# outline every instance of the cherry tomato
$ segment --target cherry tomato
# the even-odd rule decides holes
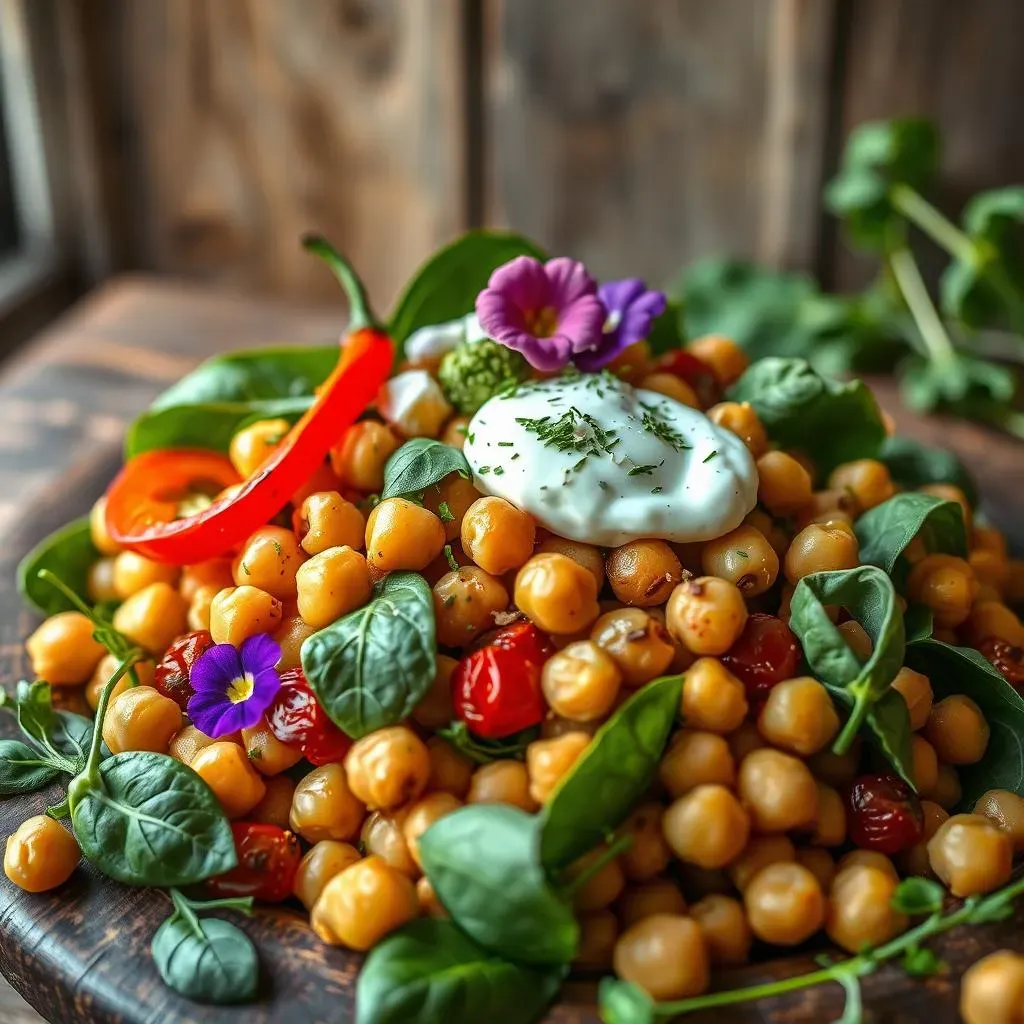
[[[778,683],[795,675],[800,656],[799,643],[790,628],[778,617],[763,613],[753,613],[748,618],[743,631],[731,648],[720,658],[726,667],[744,683],[749,703],[756,708],[766,700],[769,692]]]
[[[1018,691],[1024,691],[1024,649],[1000,638],[990,637],[981,642],[978,649],[1000,674]]]
[[[924,833],[923,813],[919,800],[909,785],[899,776],[890,773],[861,776],[851,785],[847,802],[847,828],[849,839],[860,848],[893,855],[912,846],[921,841]]]
[[[694,390],[705,409],[720,400],[721,391],[714,373],[709,365],[691,353],[682,349],[678,349],[663,354],[656,364],[660,371],[670,373],[682,379]]]
[[[300,751],[307,760],[317,766],[343,761],[353,741],[334,724],[322,707],[311,689],[301,668],[295,668],[280,673],[281,687],[266,717],[271,730],[277,739],[294,750]]]
[[[194,692],[190,680],[190,674],[194,663],[200,655],[213,645],[212,635],[207,631],[201,630],[183,635],[174,641],[155,668],[153,685],[157,690],[177,703],[182,710],[187,710],[187,704]]]
[[[215,895],[223,897],[242,897],[251,896],[263,902],[280,902],[292,896],[296,876],[302,856],[299,840],[291,833],[273,825],[247,822],[235,822],[231,824],[239,865],[228,872],[208,880],[205,885]]]

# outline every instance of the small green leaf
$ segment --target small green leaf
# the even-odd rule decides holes
[[[88,516],[73,521],[45,538],[22,559],[17,568],[17,584],[20,595],[39,612],[47,616],[74,609],[74,605],[61,593],[40,579],[38,575],[41,570],[48,569],[60,577],[84,602],[89,603],[87,582],[89,569],[100,556],[92,541]]]
[[[897,887],[891,899],[891,905],[893,909],[910,916],[922,916],[940,912],[943,906],[945,895],[945,889],[934,880],[922,877],[909,877],[902,880]]]
[[[937,552],[967,557],[967,537],[962,508],[957,502],[940,499],[932,495],[915,492],[907,492],[898,494],[861,515],[855,523],[855,531],[859,542],[861,562],[881,568],[892,575],[906,548],[919,535],[929,553]]]
[[[921,978],[933,976],[945,969],[946,965],[933,951],[926,947],[915,946],[907,950],[902,959],[901,966],[908,975],[915,978]]]
[[[497,740],[487,740],[473,736],[464,722],[455,720],[449,726],[439,729],[436,734],[445,740],[461,753],[477,764],[483,765],[497,760],[512,759],[523,760],[527,746],[540,736],[540,731],[537,726]]]
[[[23,743],[13,740],[0,740],[0,796],[18,795],[35,792],[45,787],[59,776],[58,770],[40,758],[39,754]]]
[[[658,1018],[656,1004],[644,990],[634,983],[607,976],[600,983],[598,996],[601,1019],[605,1024],[655,1024]]]
[[[978,497],[976,482],[961,461],[951,453],[943,449],[930,447],[906,437],[897,435],[885,438],[879,458],[887,467],[895,483],[904,488],[913,489],[935,483],[953,484],[961,489],[972,506],[977,505]]]
[[[427,488],[439,483],[451,473],[457,473],[465,479],[472,479],[472,471],[466,458],[461,450],[431,438],[416,438],[405,443],[389,457],[385,466],[382,498],[418,496]]]

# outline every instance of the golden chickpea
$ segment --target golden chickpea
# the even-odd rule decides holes
[[[741,439],[755,459],[761,456],[768,449],[768,440],[766,431],[753,407],[749,403],[723,402],[709,408],[706,415],[712,422],[730,431]]]
[[[179,591],[184,599],[191,603],[202,588],[214,588],[214,592],[234,585],[231,558],[214,558],[182,568],[179,584]]]
[[[929,677],[903,666],[897,674],[891,685],[904,699],[909,709],[911,729],[915,731],[924,728],[928,721],[933,705],[933,693]]]
[[[609,552],[604,566],[607,578],[617,599],[626,605],[642,607],[649,607],[664,604],[674,588],[682,578],[683,572],[679,559],[666,542],[658,540],[638,540],[618,547]]]
[[[967,643],[977,648],[988,638],[994,637],[1004,640],[1014,646],[1024,646],[1024,627],[1015,612],[1000,601],[978,600],[972,607],[967,619],[962,627],[962,634]]]
[[[621,674],[623,686],[635,688],[662,675],[672,662],[676,651],[664,624],[648,611],[637,608],[623,608],[601,614],[591,629],[590,638],[614,660]]]
[[[467,804],[482,803],[499,803],[517,807],[531,813],[538,809],[538,801],[531,795],[529,774],[525,763],[509,759],[499,759],[478,768],[473,774],[466,800]]]
[[[767,539],[760,531],[749,525],[742,525],[726,535],[708,542],[703,546],[701,558],[702,571],[707,575],[719,577],[735,584],[745,597],[750,598],[766,592],[774,583],[779,571],[779,557]]]
[[[816,847],[805,847],[796,850],[796,862],[807,869],[817,878],[822,891],[826,893],[830,890],[836,871],[835,861],[832,856],[827,850]]]
[[[913,566],[907,581],[907,596],[911,601],[924,605],[932,610],[936,626],[943,628],[954,628],[966,620],[978,591],[978,582],[969,564],[961,558],[943,554],[931,554]]]
[[[179,593],[167,583],[153,583],[129,597],[115,612],[113,620],[114,627],[140,646],[155,655],[161,655],[176,637],[186,632],[188,606]]]
[[[589,544],[569,540],[550,534],[537,544],[535,554],[547,553],[562,554],[577,562],[593,574],[599,591],[603,588],[605,581],[605,560],[599,548]]]
[[[860,563],[858,543],[854,534],[845,524],[835,523],[827,525],[812,523],[800,531],[794,538],[784,560],[784,568],[786,579],[795,586],[803,577],[818,572],[855,568]]]
[[[460,540],[462,523],[466,513],[472,505],[481,495],[471,481],[455,472],[445,477],[437,484],[426,489],[423,497],[424,505],[443,522],[447,541],[451,542]]]
[[[686,345],[686,350],[710,367],[718,382],[723,388],[728,387],[737,381],[749,365],[750,359],[746,352],[734,341],[721,335],[709,334],[693,340]]]
[[[578,949],[572,962],[577,967],[588,970],[606,970],[611,967],[615,945],[619,935],[619,924],[615,914],[608,910],[593,911],[579,915],[580,937]]]
[[[737,764],[745,758],[751,751],[762,748],[766,745],[754,722],[745,721],[734,731],[726,737],[729,747],[734,759]]]
[[[822,684],[810,677],[799,677],[781,682],[772,688],[758,718],[758,728],[769,743],[784,750],[807,757],[818,752],[828,745],[839,731],[840,721],[831,698]]]
[[[666,869],[671,856],[671,852],[664,837],[662,826],[663,808],[658,802],[647,802],[636,807],[623,826],[623,831],[631,837],[633,843],[617,858],[625,876],[632,882],[646,882],[653,879]]]
[[[814,776],[829,785],[841,789],[851,784],[860,773],[861,745],[856,739],[848,751],[840,755],[827,748],[807,759],[807,764]]]
[[[1011,604],[1017,606],[1024,603],[1024,559],[1010,559],[1007,568],[1007,577],[1003,587],[1005,600]]]
[[[1024,852],[1024,799],[1015,793],[1007,790],[994,789],[986,792],[975,804],[972,813],[985,817],[1011,838],[1015,852]]]
[[[120,665],[120,660],[111,654],[106,654],[100,661],[86,686],[85,695],[87,704],[93,711],[97,709],[103,690]],[[133,666],[139,685],[152,686],[155,669],[153,661],[141,661]],[[112,691],[109,704],[133,685],[131,673],[126,673],[118,682]]]
[[[90,603],[94,604],[117,601],[118,597],[114,584],[114,567],[115,559],[111,557],[103,557],[92,563],[88,570],[86,590]]]
[[[435,792],[426,795],[410,806],[405,817],[402,830],[411,855],[416,864],[422,867],[419,851],[419,839],[437,820],[459,809],[463,805],[461,800],[449,793],[443,792]]]
[[[744,686],[717,658],[703,657],[694,662],[685,673],[681,702],[681,713],[684,721],[690,727],[723,734],[731,733],[742,725],[748,711],[748,704]]]
[[[28,892],[39,893],[51,890],[65,883],[71,877],[82,855],[75,837],[57,821],[45,815],[38,815],[25,820],[6,842],[4,861],[4,870],[7,877],[13,884]]]
[[[825,922],[826,902],[816,877],[807,869],[796,863],[781,863],[766,866],[751,880],[743,894],[747,917],[752,931],[758,938],[775,945],[797,945],[810,938]]]
[[[563,777],[567,775],[579,757],[589,745],[591,737],[584,732],[569,732],[556,738],[536,740],[526,748],[526,764],[529,777],[529,796],[539,804],[546,803],[556,789]]]
[[[390,810],[416,799],[424,790],[430,774],[431,764],[427,746],[406,726],[390,726],[369,734],[356,741],[344,759],[345,770],[352,793],[370,809]]]
[[[362,859],[361,855],[355,847],[348,843],[330,840],[322,840],[314,845],[305,855],[300,863],[296,876],[294,887],[295,894],[308,911],[312,910],[329,881],[344,870]]]
[[[314,492],[306,498],[294,516],[295,533],[300,540],[302,549],[309,555],[316,555],[331,548],[344,547],[360,550],[364,547],[366,520],[359,508],[336,491]]]
[[[350,842],[358,833],[366,815],[364,803],[351,788],[345,771],[340,764],[329,764],[314,769],[299,782],[294,792],[290,816],[290,828],[309,842],[314,843],[327,839]]]
[[[712,966],[727,966],[743,964],[748,960],[752,941],[752,934],[742,904],[737,900],[721,894],[709,894],[693,905],[690,914],[699,925],[704,938]]]
[[[281,649],[281,656],[275,668],[280,672],[290,670],[301,666],[301,647],[304,641],[315,632],[316,628],[307,623],[300,617],[296,615],[283,619],[273,635],[273,639],[277,642]]]
[[[254,822],[271,825],[284,830],[289,830],[290,811],[296,786],[295,782],[285,774],[265,779],[266,791],[263,798],[247,815],[247,820]]]
[[[662,823],[663,832],[669,845],[680,860],[705,868],[721,868],[738,856],[745,847],[750,829],[749,817],[733,793],[724,786],[709,784],[698,786],[673,802],[665,811]]]
[[[191,765],[192,761],[198,752],[218,741],[206,735],[193,725],[186,725],[172,737],[167,751],[170,756],[186,765]]]
[[[739,765],[738,790],[744,806],[750,814],[753,828],[761,833],[782,832],[811,825],[816,821],[818,793],[815,781],[804,761],[770,748],[762,748],[749,753]]]
[[[361,553],[348,546],[329,548],[313,556],[299,567],[296,577],[298,611],[303,621],[315,630],[324,628],[343,616],[361,607],[369,601],[372,595],[372,586],[367,561]]]
[[[549,706],[556,714],[575,721],[594,721],[606,717],[613,707],[620,692],[621,674],[614,660],[591,640],[573,642],[553,655],[545,664],[542,671],[542,690]]]
[[[667,372],[655,372],[645,376],[640,380],[639,387],[644,390],[651,391],[668,397],[683,405],[700,410],[700,401],[694,389],[685,381],[677,375]]]
[[[836,866],[836,875],[856,866],[864,866],[871,867],[889,874],[895,882],[899,882],[899,875],[891,859],[887,856],[877,851],[873,851],[857,849],[850,852],[841,857]]]
[[[607,370],[636,386],[641,379],[654,368],[655,364],[649,345],[645,339],[628,346],[606,365]]]
[[[465,647],[483,632],[495,627],[495,614],[507,610],[510,596],[500,580],[472,564],[449,572],[440,578],[433,588],[433,598],[438,642],[448,647]]]
[[[893,909],[891,903],[898,881],[892,874],[868,865],[855,865],[840,871],[836,874],[827,904],[825,928],[830,939],[846,951],[855,954],[867,947],[881,945],[906,929],[908,922],[903,914]]]
[[[411,718],[418,724],[432,732],[449,725],[454,720],[454,709],[451,688],[451,676],[457,664],[456,659],[439,653],[436,657],[436,666],[435,675],[430,688],[413,710]],[[448,749],[453,750],[447,743],[443,745]]]
[[[382,571],[404,570],[421,571],[440,554],[445,543],[444,525],[439,518],[427,509],[402,498],[388,498],[376,505],[368,517],[366,529],[366,556],[372,567]]]
[[[919,491],[944,500],[953,501],[960,505],[963,512],[965,524],[969,534],[972,530],[973,522],[973,512],[970,504],[963,490],[953,484],[939,483],[933,483],[918,488]]]
[[[222,590],[211,600],[210,609],[209,630],[215,643],[229,643],[237,647],[250,637],[260,633],[274,633],[282,623],[283,611],[282,602],[267,592],[252,586],[244,585]]]
[[[121,549],[119,544],[110,536],[106,522],[107,497],[104,495],[95,502],[91,509],[89,518],[90,534],[93,545],[102,556],[112,556],[117,554]]]
[[[913,763],[912,772],[916,790],[921,797],[930,797],[933,793],[938,782],[938,760],[935,750],[928,741],[921,736],[916,735],[912,737],[912,751]]]
[[[968,562],[979,585],[976,597],[980,598],[984,592],[990,600],[1001,600],[1009,569],[1007,560],[990,551],[976,549],[972,549],[968,556]]]
[[[847,645],[862,664],[869,659],[873,651],[873,642],[862,625],[855,620],[851,619],[838,625],[837,629],[843,637]]]
[[[56,685],[78,685],[87,682],[106,653],[106,648],[93,638],[94,627],[86,616],[76,611],[66,611],[54,615],[47,619],[30,635],[25,644],[34,675]]]
[[[959,804],[962,793],[962,789],[956,769],[951,765],[940,763],[938,778],[935,788],[931,795],[932,799],[947,811]]]
[[[758,501],[774,515],[785,516],[805,507],[811,499],[813,489],[811,475],[796,459],[782,451],[768,451],[759,457],[756,463],[758,474]]]
[[[238,744],[227,741],[217,741],[198,751],[192,759],[190,766],[208,785],[229,818],[242,818],[260,803],[266,792],[266,785],[248,759],[245,752]]]
[[[290,431],[291,426],[287,420],[280,418],[256,421],[240,430],[232,437],[229,447],[229,457],[239,475],[244,479],[252,476],[277,448]]]
[[[763,869],[773,864],[792,863],[796,858],[796,852],[793,842],[785,835],[751,836],[742,852],[727,868],[728,875],[736,889],[742,893],[748,886],[751,880]]]
[[[621,895],[625,887],[625,878],[622,868],[617,859],[613,859],[605,864],[574,891],[573,898],[574,909],[579,912],[591,912],[608,908]],[[606,847],[600,846],[576,861],[568,870],[568,877],[573,880],[591,870],[597,860],[606,853]]]
[[[212,585],[199,587],[194,593],[189,604],[186,621],[189,630],[195,631],[204,630],[209,631],[210,625],[212,601],[223,588]]]
[[[840,793],[834,788],[816,780],[816,784],[818,796],[816,817],[810,841],[813,846],[834,847],[840,846],[846,841],[846,809]]]
[[[965,973],[962,980],[959,1010],[965,1024],[1022,1024],[1024,1020],[1024,957],[1008,949],[1004,949],[978,960]]]
[[[622,979],[638,985],[654,1000],[673,1000],[699,995],[708,987],[710,970],[707,950],[701,929],[697,922],[685,916],[666,913],[659,913],[641,919],[622,934],[615,946],[613,958],[614,972]]]
[[[431,765],[427,788],[427,792],[446,792],[463,801],[467,796],[475,767],[473,762],[445,740],[436,736],[431,736],[426,742]]]
[[[109,705],[102,727],[102,737],[113,754],[128,751],[149,751],[166,754],[173,736],[182,728],[182,715],[178,704],[155,689],[147,686],[138,686],[127,689]]]
[[[384,483],[384,470],[387,459],[401,446],[401,441],[385,424],[371,420],[363,420],[348,428],[337,446],[331,450],[330,457],[333,470],[351,487],[367,493],[382,491]]]
[[[384,860],[389,866],[415,880],[421,873],[419,866],[413,858],[403,832],[403,826],[408,812],[406,808],[400,808],[392,812],[374,811],[364,821],[360,836],[360,847],[369,855],[377,856]]]
[[[735,783],[735,763],[727,741],[721,736],[711,732],[685,728],[675,734],[661,761],[659,768],[659,779],[671,797],[677,798],[701,785],[715,784],[731,788]]]
[[[1006,884],[1012,872],[1013,842],[1010,836],[1001,830],[987,818],[977,814],[959,814],[951,817],[941,825],[928,844],[928,853],[933,871],[955,896],[962,898],[990,892]]]
[[[177,585],[181,572],[180,567],[159,563],[132,551],[123,551],[114,558],[113,583],[116,596],[123,600],[153,583],[163,582],[173,586]]]
[[[421,915],[441,919],[446,919],[450,917],[437,895],[431,882],[425,876],[421,876],[416,882],[416,893]]]
[[[264,718],[260,725],[242,730],[243,747],[251,763],[261,775],[268,777],[276,776],[292,767],[302,759],[302,753],[283,743],[277,738]]]
[[[627,928],[639,921],[658,913],[664,913],[684,915],[687,911],[687,904],[682,892],[675,882],[666,878],[655,878],[650,881],[634,886],[628,886],[618,900],[616,908],[623,927]]]
[[[515,576],[515,605],[543,631],[555,634],[572,634],[591,625],[598,616],[597,589],[594,577],[588,570],[566,556],[558,554],[542,554],[531,557]]]
[[[872,459],[859,459],[840,465],[833,470],[828,481],[830,488],[848,494],[856,504],[858,512],[864,512],[886,501],[894,495],[895,489],[888,467],[882,462]]]
[[[921,805],[924,823],[922,839],[902,854],[902,867],[904,874],[911,876],[934,877],[928,853],[927,844],[945,821],[949,818],[948,812],[932,800],[922,800]]]
[[[523,566],[533,553],[537,525],[532,516],[499,497],[488,496],[476,499],[466,512],[461,525],[461,540],[464,551],[481,568],[495,576],[499,576]]]
[[[234,580],[237,586],[251,586],[262,590],[283,601],[293,599],[296,594],[296,574],[305,557],[293,532],[277,526],[266,526],[258,529],[249,537],[234,563]]]
[[[740,635],[746,623],[748,612],[741,592],[733,583],[715,577],[703,576],[682,582],[673,590],[666,609],[666,621],[669,632],[676,640],[695,655],[719,655],[728,650]]]
[[[971,698],[956,693],[934,704],[923,732],[924,736],[934,748],[939,760],[950,765],[965,765],[977,763],[984,756],[990,737],[990,728],[979,706]]]
[[[418,916],[419,908],[415,887],[411,879],[392,868],[378,856],[370,856],[351,865],[332,877],[323,889],[312,911],[311,924],[317,935],[327,944],[345,946],[356,951],[368,951],[388,934]]]

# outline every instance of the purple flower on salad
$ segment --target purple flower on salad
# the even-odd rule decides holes
[[[601,339],[596,348],[577,354],[574,360],[578,368],[587,372],[596,371],[609,363],[625,348],[648,337],[653,321],[665,311],[667,298],[662,292],[647,290],[643,280],[636,278],[629,278],[618,281],[602,284],[598,290],[598,296],[607,312]]]
[[[519,256],[493,271],[487,286],[477,297],[476,310],[483,330],[495,341],[522,354],[535,369],[547,372],[561,370],[579,353],[593,349],[601,343],[606,312],[596,293],[596,284],[580,262],[562,256],[543,263],[531,257]]]
[[[229,644],[217,644],[209,648],[195,660],[189,675],[194,692],[187,705],[188,713],[194,725],[208,737],[218,738],[258,725],[280,689],[280,679],[275,667],[281,656],[281,647],[267,634],[257,634],[245,640],[239,649]]]

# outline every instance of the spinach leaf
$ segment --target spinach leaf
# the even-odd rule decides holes
[[[257,951],[248,936],[235,925],[219,919],[187,919],[176,913],[163,922],[152,939],[151,951],[161,978],[168,987],[190,1000],[218,1005],[228,1005],[249,1002],[256,997],[259,973]]]
[[[52,761],[61,762],[61,770],[78,771],[83,767],[93,734],[93,723],[84,717],[68,711],[54,709],[52,703],[52,687],[45,681],[37,680],[31,683],[22,680],[17,686],[13,703],[6,694],[0,693],[0,707],[13,711],[23,734]]]
[[[17,570],[17,585],[20,596],[46,617],[75,608],[72,602],[37,576],[41,569],[48,569],[61,577],[82,600],[88,602],[87,591],[88,570],[101,555],[92,542],[88,516],[73,521],[45,538],[20,561]]]
[[[646,340],[652,354],[659,355],[682,348],[686,339],[684,328],[684,302],[669,301],[664,312],[657,317],[652,324]]]
[[[69,792],[73,829],[85,856],[105,875],[129,885],[164,887],[193,884],[236,867],[237,856],[230,826],[213,793],[195,772],[169,756],[148,752],[123,752],[104,761],[99,767],[99,784],[84,775],[73,780]]]
[[[41,758],[39,754],[23,743],[13,740],[0,740],[0,796],[8,796],[36,792],[55,780],[60,775],[57,768]]]
[[[417,270],[398,302],[390,319],[390,334],[397,344],[399,359],[405,341],[413,331],[421,327],[443,323],[465,315],[474,309],[477,296],[486,286],[491,274],[495,269],[518,256],[525,255],[542,260],[546,258],[542,250],[524,237],[508,233],[488,231],[471,231],[436,253]]]
[[[913,760],[913,736],[908,709],[905,700],[899,692],[890,688],[884,692],[870,708],[865,719],[866,738],[878,751],[889,765],[915,788]]]
[[[942,449],[926,446],[906,437],[892,436],[886,438],[878,458],[887,466],[894,481],[903,488],[914,489],[932,483],[948,483],[960,487],[973,507],[977,505],[978,493],[976,484],[969,472],[956,456]]]
[[[538,819],[514,807],[496,804],[472,804],[436,821],[419,840],[424,871],[453,920],[470,938],[492,953],[530,964],[566,964],[575,956],[579,939],[579,928],[570,903],[550,885],[538,855]]]
[[[501,739],[491,740],[478,738],[471,733],[463,721],[454,721],[449,726],[436,730],[438,735],[475,763],[481,765],[504,759],[514,759],[523,760],[527,746],[540,736],[540,727],[530,728]]]
[[[653,778],[680,709],[683,677],[673,676],[656,680],[639,690],[601,727],[568,774],[563,779],[540,815],[540,857],[544,867],[550,871],[562,869],[593,848],[626,818]]]
[[[538,970],[514,964],[492,955],[465,936],[453,922],[426,918],[411,922],[376,946],[366,959],[356,985],[356,1024],[483,1024],[532,1024],[556,995],[564,972],[559,969]]]
[[[656,1024],[660,1017],[657,1006],[645,990],[634,983],[610,976],[602,979],[598,995],[601,1020],[606,1024]]]
[[[432,594],[427,582],[416,572],[392,572],[376,585],[374,597],[369,603],[308,638],[301,647],[301,661],[309,685],[332,720],[354,739],[405,719],[429,689],[436,671],[436,637]]]
[[[420,494],[428,487],[438,483],[451,473],[456,473],[468,480],[472,478],[472,471],[463,453],[459,449],[430,438],[416,438],[405,443],[389,457],[385,466],[382,498],[415,496]]]
[[[773,441],[784,447],[800,449],[813,459],[820,476],[824,477],[838,465],[859,458],[876,457],[887,433],[874,395],[861,380],[839,382],[819,375],[805,359],[769,357],[753,363],[731,390],[730,397],[734,401],[751,403]]]
[[[862,562],[876,566],[892,575],[903,552],[913,539],[920,534],[928,551],[967,557],[967,537],[962,508],[957,502],[940,499],[932,495],[915,492],[900,493],[859,516],[855,526]]]

